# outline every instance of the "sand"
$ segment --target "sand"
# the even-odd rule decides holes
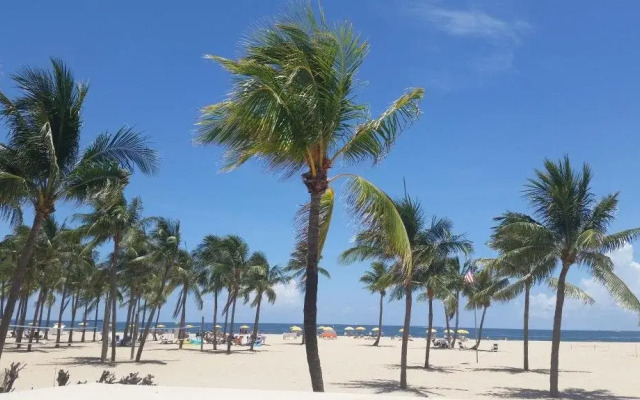
[[[456,398],[535,398],[547,396],[550,342],[530,342],[530,372],[522,372],[522,341],[483,341],[477,364],[475,352],[466,350],[431,349],[432,370],[423,370],[425,340],[415,338],[409,345],[408,391],[401,391],[398,386],[399,373],[400,341],[384,337],[377,349],[368,340],[340,337],[336,340],[320,340],[319,345],[326,390],[334,392],[383,393],[396,395]],[[34,352],[27,353],[10,345],[3,355],[0,368],[5,368],[14,360],[27,364],[16,384],[17,391],[53,386],[57,369],[69,370],[72,382],[97,380],[105,368],[114,371],[118,377],[131,372],[154,375],[156,384],[178,386],[308,391],[310,386],[304,348],[298,341],[284,340],[278,335],[268,335],[267,344],[252,352],[243,347],[234,347],[231,355],[211,351],[211,345],[205,345],[205,352],[199,352],[199,346],[187,345],[180,351],[176,345],[150,342],[144,351],[142,364],[129,362],[130,348],[118,348],[118,363],[114,365],[99,364],[100,343],[86,343],[55,349],[51,344],[38,346]],[[640,351],[638,343],[585,343],[562,343],[560,386],[566,397],[580,399],[613,399],[640,398]],[[498,343],[499,352],[490,352],[493,343]]]

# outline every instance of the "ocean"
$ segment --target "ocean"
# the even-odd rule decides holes
[[[610,342],[640,342],[640,330],[636,331],[577,330],[562,330],[562,340],[566,342],[587,342],[591,341]],[[482,334],[483,339],[496,340],[523,340],[523,331],[519,329],[484,328]],[[260,323],[259,329],[261,333],[272,334],[280,334],[288,331],[292,325],[302,327],[302,323]],[[529,340],[542,341],[551,341],[552,330],[533,329],[529,331]],[[338,335],[342,336],[347,326],[355,328],[363,326],[368,334],[376,325],[360,325],[326,324],[319,323],[319,326],[329,326],[334,328]],[[383,325],[383,332],[385,336],[400,336],[401,325]],[[412,326],[409,333],[415,337],[424,337],[426,333],[426,326]],[[469,331],[468,337],[476,338],[476,330],[472,327],[462,327],[458,328]],[[178,324],[172,321],[158,323],[170,328],[177,328]],[[200,326],[200,322],[187,322],[187,324],[195,326],[189,331],[196,332]],[[435,326],[437,338],[442,336],[445,327]],[[252,326],[253,322],[240,322],[235,324],[235,329],[244,324]],[[124,330],[124,322],[117,322],[117,328],[120,332]],[[212,330],[212,322],[204,324],[204,330]],[[68,321],[63,323],[69,328],[70,324]],[[88,325],[92,326],[94,321],[89,321]],[[223,321],[219,321],[218,325],[223,325]]]

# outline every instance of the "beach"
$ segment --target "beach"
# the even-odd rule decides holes
[[[550,351],[551,342],[530,341],[530,372],[522,372],[522,341],[482,341],[476,362],[476,352],[469,350],[431,349],[432,370],[424,370],[425,338],[414,338],[409,344],[408,391],[400,391],[398,385],[401,340],[383,337],[378,348],[371,346],[371,341],[340,336],[335,340],[318,340],[326,391],[334,392],[367,393],[454,398],[531,398],[546,397],[548,388]],[[69,370],[71,385],[81,381],[96,381],[104,369],[112,370],[118,378],[131,372],[139,372],[141,376],[151,373],[157,385],[299,391],[311,391],[304,348],[298,340],[284,340],[281,335],[267,335],[267,344],[251,352],[244,346],[234,346],[232,354],[227,356],[221,349],[214,353],[211,345],[205,345],[205,352],[200,352],[200,346],[187,344],[181,351],[176,344],[147,343],[141,363],[129,362],[130,348],[119,347],[116,365],[99,363],[100,343],[76,343],[71,347],[53,348],[52,343],[37,346],[30,354],[9,344],[1,363],[0,368],[7,368],[11,362],[22,362],[27,364],[15,386],[17,391],[54,386],[57,369]],[[568,398],[611,399],[640,398],[640,389],[637,383],[637,372],[640,368],[640,356],[637,343],[581,342],[562,342],[560,355],[561,389]],[[498,346],[498,352],[489,351],[495,342]]]

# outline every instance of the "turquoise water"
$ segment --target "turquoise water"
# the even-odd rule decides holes
[[[612,331],[562,330],[562,340],[568,342],[600,341],[605,342],[640,342],[640,331]],[[482,334],[484,339],[509,340],[523,340],[522,329],[508,329],[484,328]],[[292,325],[302,327],[302,323],[261,323],[259,327],[261,333],[276,334],[287,332]],[[542,330],[534,329],[529,332],[529,340],[546,341],[551,341],[551,330]],[[392,325],[383,325],[383,332],[385,336],[400,336],[399,330],[402,326]],[[426,328],[421,326],[411,326],[410,333],[414,337],[425,336]],[[348,325],[340,324],[320,324],[333,327],[339,335],[343,335]],[[468,337],[476,337],[476,332],[474,327],[462,327],[458,329],[466,329],[469,333]],[[178,327],[177,323],[172,322],[159,322],[169,328]],[[200,322],[187,322],[196,327],[189,330],[196,332],[200,326]],[[441,326],[434,326],[438,332],[435,336],[441,336],[445,328]],[[239,326],[246,324],[252,327],[253,323],[242,322],[235,324],[236,332]],[[204,330],[212,330],[212,323],[205,323]],[[366,328],[368,334],[375,325],[360,325]],[[119,331],[124,330],[124,323],[120,321],[117,325]],[[359,325],[349,325],[355,328]],[[71,325],[67,321],[65,326]]]

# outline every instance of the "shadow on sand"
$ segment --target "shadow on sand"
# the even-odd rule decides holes
[[[448,374],[461,371],[460,369],[451,367],[444,367],[432,366],[428,369],[425,369],[423,365],[408,365],[406,370],[418,370],[423,371],[426,373],[441,373]],[[391,369],[400,369],[400,364],[387,364],[384,368]]]
[[[439,396],[439,394],[431,391],[425,387],[413,385],[405,389],[400,388],[398,380],[373,379],[371,380],[357,380],[344,383],[338,383],[337,385],[345,388],[354,389],[367,389],[372,390],[377,394],[402,393],[411,393],[419,396],[426,397],[430,395]]]
[[[589,391],[578,388],[569,388],[561,391],[561,398],[565,399],[582,400],[638,400],[640,397],[617,396],[606,390],[599,390]],[[549,392],[545,390],[540,390],[515,387],[500,387],[495,391],[488,392],[483,394],[498,398],[502,398],[541,399],[545,399],[549,398]]]
[[[473,370],[479,371],[494,372],[503,372],[513,374],[525,374],[529,373],[549,375],[549,369],[530,369],[529,371],[525,371],[521,368],[509,367],[488,367],[484,368],[474,368]],[[581,373],[590,374],[592,371],[580,370],[560,370],[561,373]]]
[[[64,365],[75,366],[80,365],[98,367],[105,367],[123,364],[142,364],[166,365],[170,362],[179,360],[142,360],[138,362],[131,360],[122,360],[115,362],[101,362],[99,357],[68,357],[64,358],[61,358],[51,362],[38,364],[36,365],[51,365],[60,366]]]

